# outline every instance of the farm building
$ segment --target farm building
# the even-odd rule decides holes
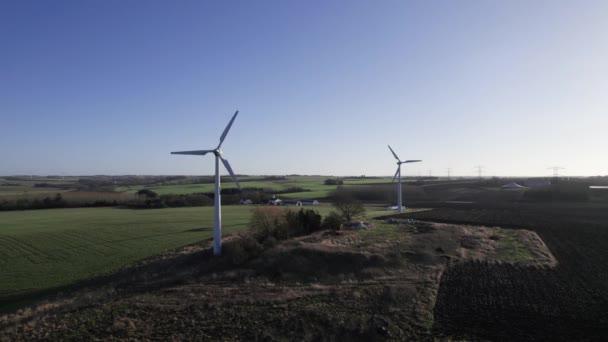
[[[284,202],[283,200],[281,205],[288,206],[293,206],[300,205],[297,203],[299,203],[298,201],[294,200],[285,200]]]
[[[273,199],[268,201],[268,205],[272,205],[277,206],[283,205],[283,201],[277,198]]]
[[[298,206],[306,206],[313,205],[317,205],[320,203],[316,200],[300,200],[295,204]]]
[[[314,205],[318,205],[320,203],[316,200],[290,200],[292,201],[287,200],[286,201],[282,201],[282,205],[304,206]]]

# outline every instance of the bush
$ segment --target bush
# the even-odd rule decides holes
[[[309,234],[313,232],[321,229],[321,223],[322,219],[320,215],[315,211],[310,209],[305,210],[300,208],[300,211],[296,213],[297,212],[290,211],[286,213],[286,220],[288,229],[287,231],[289,236],[293,236]]]
[[[284,189],[280,191],[273,190],[272,192],[276,194],[290,193],[299,192],[304,192],[311,191],[300,187],[293,186]]]
[[[224,248],[224,255],[230,258],[231,262],[235,265],[239,265],[259,255],[265,249],[255,238],[251,237],[242,237],[244,238],[237,239],[226,244]]]
[[[322,229],[322,216],[318,212],[311,209],[300,209],[299,214],[299,220],[305,228],[305,233],[311,233],[315,231],[318,231]]]
[[[284,232],[286,225],[286,214],[289,209],[273,206],[266,207],[255,207],[253,210],[250,227],[254,231],[260,236],[260,240],[262,241],[271,236],[275,237],[277,239],[284,239],[287,234]]]
[[[126,206],[133,208],[150,209],[172,207],[182,207],[205,206],[210,206],[214,204],[213,199],[207,195],[200,193],[189,194],[173,195],[174,194],[162,195],[157,198],[146,197],[146,200],[140,199],[134,200],[126,203]]]
[[[32,200],[26,198],[18,199],[15,201],[9,201],[3,200],[0,206],[0,210],[20,210],[41,209],[64,208],[68,207],[68,203],[64,200],[61,194],[57,193],[54,197],[45,197],[42,201],[36,198]]]
[[[284,208],[272,206],[254,208],[251,221],[251,229],[258,233],[259,240],[264,243],[270,238],[278,240],[283,240],[300,235],[308,234],[321,229],[322,218],[316,211],[309,209],[305,210],[301,209],[297,212],[292,211]]]
[[[339,178],[329,178],[331,179],[326,179],[324,182],[325,185],[343,185],[343,180]]]
[[[288,179],[284,176],[267,176],[261,179],[264,181],[273,181],[286,180]]]
[[[144,196],[148,199],[157,198],[158,196],[159,195],[155,192],[148,189],[142,189],[136,192],[138,193],[135,193],[139,196]]]
[[[343,222],[343,220],[342,216],[334,211],[332,211],[323,219],[322,228],[322,229],[329,230],[339,230]]]

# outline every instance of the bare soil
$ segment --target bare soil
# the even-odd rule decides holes
[[[556,259],[556,266],[551,268],[523,267],[517,265],[484,261],[464,261],[450,265],[443,274],[434,311],[434,335],[451,339],[514,341],[608,341],[608,253],[608,206],[604,203],[496,203],[486,202],[484,207],[467,208],[462,206],[425,211],[399,216],[403,220],[421,220],[464,225],[510,227],[512,231],[525,232],[525,228],[538,234]],[[501,254],[510,257],[519,257],[522,253],[511,253],[503,250]]]

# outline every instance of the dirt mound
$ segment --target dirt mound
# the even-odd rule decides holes
[[[475,226],[458,224],[423,222],[416,221],[408,223],[409,230],[413,233],[408,245],[412,249],[406,253],[412,262],[423,263],[438,263],[440,258],[451,260],[490,260],[528,266],[537,266],[556,267],[557,261],[537,233],[527,230],[502,229],[498,227]]]

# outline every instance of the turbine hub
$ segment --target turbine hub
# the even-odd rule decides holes
[[[221,157],[223,153],[221,150],[221,149],[218,148],[213,151],[213,152],[215,156],[217,156]]]

